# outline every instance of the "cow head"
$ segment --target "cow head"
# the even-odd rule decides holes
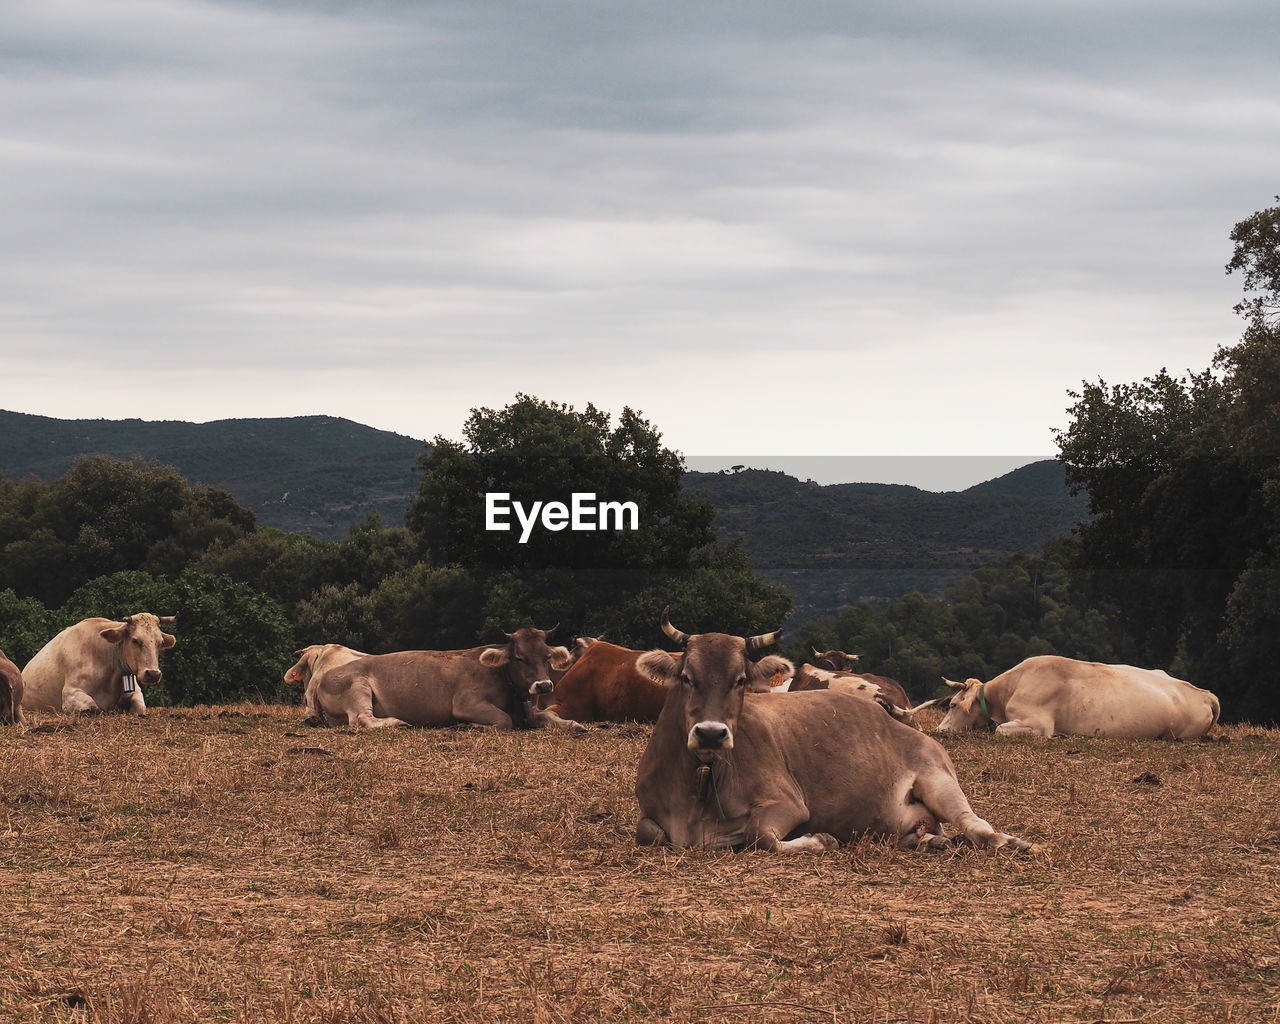
[[[962,683],[944,679],[943,683],[959,692],[951,696],[946,715],[936,727],[934,732],[963,732],[991,726],[990,718],[982,706],[984,698],[984,685],[979,679],[971,678]]]
[[[703,761],[710,761],[716,752],[731,750],[734,744],[734,732],[747,690],[768,691],[770,678],[777,672],[794,673],[794,665],[784,658],[771,654],[754,663],[748,659],[748,653],[776,642],[781,631],[747,638],[715,633],[688,635],[673,627],[664,611],[661,627],[669,637],[684,648],[684,656],[678,660],[662,650],[651,651],[637,659],[637,667],[643,673],[671,688],[679,688],[683,700],[686,746]]]
[[[857,654],[849,654],[843,651],[835,650],[820,652],[814,647],[813,652],[814,658],[813,665],[818,668],[834,671],[855,671],[855,664],[861,657]]]
[[[116,647],[123,673],[133,675],[142,684],[156,684],[161,678],[162,674],[158,664],[159,651],[171,648],[177,643],[173,635],[162,632],[159,625],[176,622],[176,616],[158,617],[149,613],[139,613],[126,618],[122,625],[105,628],[99,633],[103,639]]]
[[[574,641],[573,646],[569,649],[570,657],[569,665],[565,668],[572,666],[588,649],[603,637],[577,636]]]
[[[550,671],[567,668],[570,663],[570,653],[564,646],[551,647],[545,642],[549,631],[525,627],[507,635],[509,641],[502,645],[489,647],[480,654],[481,665],[502,670],[508,682],[522,701],[552,692],[554,686]]]
[[[283,677],[285,683],[293,685],[306,685],[312,674],[315,659],[322,650],[324,645],[312,645],[296,651],[293,654],[300,659],[287,670]]]

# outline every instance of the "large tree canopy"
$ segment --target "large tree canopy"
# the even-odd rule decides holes
[[[223,490],[187,483],[173,467],[141,459],[124,461],[101,455],[84,455],[62,477],[47,486],[34,477],[15,484],[0,478],[0,585],[53,606],[61,602],[82,582],[113,572],[133,570],[174,574],[215,546],[232,543],[253,532],[256,517]]]
[[[437,436],[420,459],[421,488],[406,514],[407,527],[421,538],[433,565],[458,564],[476,580],[484,634],[530,622],[545,626],[560,621],[580,632],[601,633],[620,643],[653,644],[662,607],[670,603],[673,616],[684,614],[685,630],[712,629],[755,632],[776,627],[790,607],[790,595],[751,572],[739,548],[717,549],[711,526],[716,511],[707,498],[686,494],[682,485],[683,459],[661,443],[661,435],[635,411],[625,408],[617,422],[590,404],[583,410],[519,394],[504,409],[475,408],[463,426],[463,442]],[[635,503],[639,527],[581,532],[533,527],[523,543],[521,522],[513,511],[506,516],[509,531],[490,530],[486,494],[500,494],[529,511],[536,502],[571,505],[574,493],[595,495],[595,502]]]
[[[1070,484],[1087,490],[1094,519],[1081,527],[1079,569],[1094,594],[1115,602],[1136,645],[1136,657],[1216,690],[1224,701],[1224,715],[1270,721],[1280,718],[1280,352],[1280,327],[1274,314],[1280,307],[1280,207],[1260,212],[1237,225],[1231,236],[1237,245],[1227,270],[1244,270],[1246,288],[1256,293],[1237,307],[1249,324],[1240,343],[1219,350],[1210,369],[1175,379],[1165,369],[1137,384],[1086,383],[1069,411],[1071,422],[1057,437]]]

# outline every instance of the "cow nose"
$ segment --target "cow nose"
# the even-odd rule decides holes
[[[725,724],[717,722],[698,722],[692,730],[697,747],[704,749],[714,749],[732,745],[730,731]]]
[[[539,680],[533,683],[529,691],[535,695],[541,695],[548,694],[554,691],[554,681],[547,679],[545,680]]]
[[[150,685],[157,683],[161,678],[162,674],[160,670],[156,669],[149,669],[141,673],[140,678],[141,682]]]

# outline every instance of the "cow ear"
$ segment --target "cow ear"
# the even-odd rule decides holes
[[[100,631],[100,636],[110,644],[119,644],[128,636],[128,624],[106,628]]]
[[[509,661],[509,654],[505,646],[500,647],[490,647],[483,651],[479,659],[480,663],[487,667],[498,667],[505,664]]]
[[[679,666],[675,659],[667,652],[660,649],[654,649],[640,656],[636,662],[637,670],[643,675],[655,682],[670,685],[677,678],[679,671]]]
[[[567,666],[571,659],[570,653],[566,647],[560,646],[548,648],[550,665],[554,669],[561,669]]]
[[[166,650],[172,648],[176,645],[176,637],[171,634],[161,632],[162,641],[159,649]]]
[[[769,655],[755,662],[756,673],[766,678],[770,678],[780,672],[793,678],[796,670],[793,662],[784,657],[777,655]]]

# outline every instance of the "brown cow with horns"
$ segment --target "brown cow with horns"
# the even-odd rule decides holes
[[[424,726],[463,723],[506,729],[519,725],[552,725],[572,732],[586,729],[575,722],[549,721],[530,705],[534,696],[552,691],[551,670],[567,667],[571,655],[565,647],[550,647],[545,640],[549,631],[526,627],[506,635],[506,642],[458,651],[408,651],[363,657],[331,668],[318,677],[310,691],[316,713],[326,721],[363,729],[411,725]]]
[[[904,847],[943,848],[956,841],[943,836],[939,822],[948,820],[961,830],[962,840],[984,848],[1031,849],[1026,841],[999,831],[975,814],[960,787],[950,758],[938,742],[897,722],[872,703],[833,690],[774,695],[757,691],[776,672],[794,670],[786,659],[770,655],[753,664],[747,654],[776,642],[779,632],[746,638],[716,633],[688,635],[673,627],[664,611],[661,628],[685,651],[680,662],[658,649],[640,658],[640,668],[665,682],[670,691],[639,766],[636,793],[641,808],[637,844],[745,848],[793,852],[823,851],[864,833],[888,836]]]

